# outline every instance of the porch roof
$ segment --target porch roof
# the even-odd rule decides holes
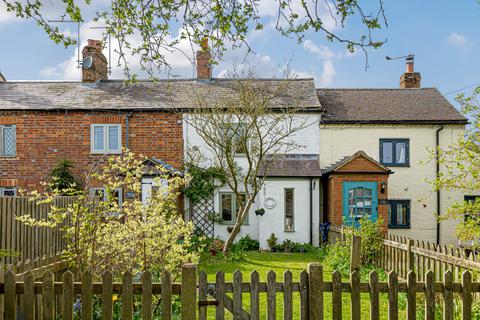
[[[344,172],[355,173],[359,173],[372,172],[371,168],[364,167],[360,169],[356,168],[348,168],[347,166],[355,160],[361,158],[363,158],[373,165],[372,167],[375,168],[375,172],[387,174],[394,173],[390,169],[367,155],[364,151],[360,150],[350,156],[345,157],[321,170],[323,175],[327,175],[332,173],[341,171]]]
[[[315,154],[294,154],[290,155],[284,155],[272,157],[269,157],[260,168],[258,176],[263,177],[320,177],[322,174],[319,164],[319,157]]]

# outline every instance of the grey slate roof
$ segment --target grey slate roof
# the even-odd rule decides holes
[[[467,123],[467,119],[457,111],[445,97],[435,88],[420,88],[418,89],[317,89],[317,94],[324,113],[322,120],[325,124],[336,123],[456,123]]]
[[[292,155],[282,155],[266,161],[264,166],[260,166],[258,176],[263,177],[320,177],[322,173],[319,166],[319,159],[318,155],[290,154]]]
[[[194,97],[199,96],[218,101],[226,97],[235,96],[235,80],[227,79],[213,79],[208,83],[204,83],[193,80],[161,80],[157,82],[149,81],[141,81],[131,84],[126,84],[120,80],[111,80],[103,81],[93,85],[79,82],[21,82],[9,81],[0,83],[0,109],[26,110],[77,109],[91,110],[96,109],[109,109],[113,110],[134,109],[160,110],[174,108],[188,109],[194,107]],[[320,105],[317,97],[313,79],[290,79],[287,86],[283,80],[273,79],[257,79],[253,82],[262,88],[271,89],[282,88],[282,95],[276,95],[271,105],[276,108],[295,107],[319,109]]]

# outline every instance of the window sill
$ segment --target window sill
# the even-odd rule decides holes
[[[411,229],[411,226],[403,225],[398,226],[396,225],[390,225],[389,224],[388,229]]]
[[[380,163],[383,165],[389,167],[410,167],[410,164],[392,164]]]
[[[284,230],[284,232],[289,233],[293,233],[296,231],[294,230]]]
[[[104,151],[91,151],[91,154],[94,155],[107,155],[112,154],[110,155],[122,154],[122,151],[111,151],[113,152],[108,151],[102,152]]]
[[[218,225],[230,226],[234,226],[235,224],[235,222],[217,222]],[[244,223],[246,222],[242,223],[242,226],[249,225],[249,223],[248,222]]]
[[[0,155],[0,158],[5,159],[18,159],[17,155]]]

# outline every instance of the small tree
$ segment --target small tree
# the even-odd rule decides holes
[[[51,190],[57,190],[63,195],[70,195],[72,191],[74,192],[81,189],[81,185],[77,179],[74,176],[72,172],[73,164],[70,160],[65,159],[61,159],[58,163],[53,169],[51,173],[51,179],[47,187]]]
[[[223,250],[225,254],[229,252],[230,247],[239,233],[257,195],[263,184],[263,180],[258,177],[260,170],[267,172],[271,165],[279,155],[300,149],[302,146],[293,139],[294,135],[304,128],[318,123],[318,119],[296,116],[305,108],[294,94],[287,95],[286,92],[290,92],[288,79],[284,81],[278,81],[275,85],[267,84],[249,78],[241,80],[237,77],[233,82],[232,90],[234,94],[212,101],[211,97],[194,94],[194,103],[196,107],[186,118],[187,124],[192,126],[203,141],[202,151],[198,146],[190,147],[203,155],[196,158],[210,159],[225,178],[225,182],[235,195],[238,206],[235,223],[226,242]],[[282,108],[276,106],[279,99],[288,100],[290,106]]]
[[[473,95],[468,97],[462,94],[457,97],[457,101],[461,104],[462,110],[471,121],[471,123],[464,136],[460,137],[458,141],[454,144],[445,148],[431,152],[438,157],[438,161],[444,168],[435,181],[431,182],[435,190],[459,191],[465,194],[478,194],[480,190],[480,97],[480,87],[477,87],[474,91]],[[475,201],[461,201],[454,204],[449,208],[445,214],[439,217],[440,220],[453,219],[458,221],[457,228],[457,234],[460,240],[469,241],[474,240],[477,246],[480,238],[480,198]]]
[[[127,150],[121,155],[113,156],[93,166],[89,174],[84,189],[75,191],[69,190],[75,197],[70,205],[63,207],[55,205],[55,198],[64,193],[66,190],[53,189],[41,194],[37,192],[32,194],[36,202],[49,205],[50,213],[47,220],[36,220],[27,215],[17,218],[30,226],[60,227],[67,218],[72,222],[63,228],[69,245],[64,255],[77,267],[84,271],[89,271],[96,275],[100,275],[107,270],[115,272],[135,272],[148,270],[160,273],[164,271],[177,272],[185,262],[196,262],[198,255],[189,248],[193,227],[191,223],[184,222],[177,206],[179,192],[186,181],[183,177],[169,173],[162,167],[157,168],[161,174],[157,179],[158,190],[152,191],[150,199],[143,203],[141,197],[141,179],[144,169],[144,158],[136,156]],[[134,198],[119,203],[117,196],[119,188],[135,194]],[[103,186],[102,190],[92,194],[91,186]],[[168,187],[163,183],[167,179]]]

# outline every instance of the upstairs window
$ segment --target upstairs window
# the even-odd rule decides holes
[[[409,166],[409,139],[380,139],[380,162],[387,166]]]
[[[233,152],[235,154],[244,154],[247,152],[246,145],[247,141],[246,140],[246,132],[247,128],[245,124],[241,123],[228,123],[226,131],[227,138],[226,139],[226,151],[229,153]]]
[[[16,196],[16,188],[14,187],[1,187],[0,190],[0,196],[7,197],[12,197]]]
[[[388,203],[389,205],[388,210],[389,228],[410,228],[410,200],[389,200]]]
[[[16,126],[14,125],[0,125],[0,156],[15,156],[16,154]]]
[[[121,124],[93,124],[91,127],[91,153],[121,153]]]

